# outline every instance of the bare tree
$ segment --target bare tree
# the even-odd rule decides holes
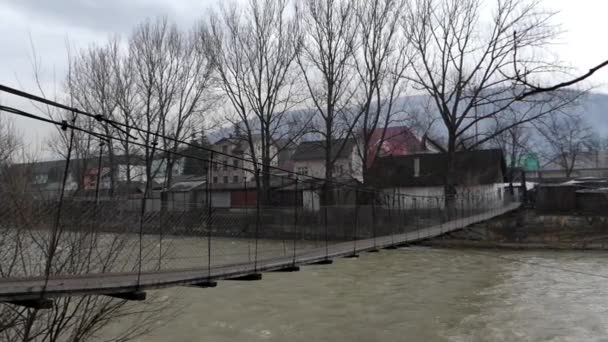
[[[294,118],[290,118],[289,110],[299,102],[297,83],[299,77],[295,63],[299,48],[299,35],[297,21],[289,13],[289,0],[266,0],[260,1],[250,0],[243,10],[235,4],[210,17],[208,26],[202,26],[201,34],[207,42],[208,52],[213,59],[222,91],[228,99],[235,114],[235,119],[228,118],[242,133],[255,169],[261,169],[262,180],[255,178],[262,190],[261,202],[266,202],[269,198],[271,165],[276,163],[276,159],[282,148],[297,139],[302,134],[302,129],[293,130],[291,124]],[[285,139],[289,140],[287,144],[278,144]]]
[[[550,160],[564,170],[566,178],[570,178],[576,166],[582,155],[591,145],[593,134],[591,127],[586,124],[583,118],[579,115],[575,115],[553,114],[536,123],[539,131],[545,140],[551,156]]]
[[[356,79],[353,69],[355,54],[357,47],[357,32],[356,27],[357,21],[355,3],[351,1],[341,0],[300,0],[298,10],[298,16],[301,20],[301,25],[303,33],[301,52],[298,56],[298,63],[302,71],[310,99],[310,104],[314,111],[316,118],[313,131],[323,139],[322,146],[325,156],[325,176],[326,184],[332,183],[334,176],[334,164],[347,143],[347,139],[351,136],[358,117],[349,117],[348,110],[355,92],[353,83]],[[326,186],[323,197],[324,203],[332,203],[332,197]]]
[[[131,36],[129,57],[120,68],[122,82],[119,88],[131,91],[136,100],[129,96],[120,100],[119,105],[126,119],[131,119],[131,124],[144,128],[145,132],[138,132],[145,146],[143,152],[146,163],[146,178],[151,180],[162,174],[165,190],[171,186],[177,160],[176,153],[184,146],[180,142],[186,140],[191,134],[197,120],[208,108],[208,98],[206,93],[212,85],[211,66],[198,35],[194,33],[188,34],[179,31],[177,27],[164,19],[158,19],[154,21],[148,21],[139,26]],[[166,153],[161,155],[157,153],[159,143]]]
[[[143,132],[138,130],[138,135],[144,145],[142,153],[145,163],[145,171],[148,191],[152,189],[153,179],[157,177],[162,167],[166,170],[166,164],[158,155],[158,145],[162,142],[159,136],[162,132],[176,90],[175,80],[177,76],[178,62],[176,58],[179,34],[175,25],[170,25],[165,18],[152,21],[148,20],[138,26],[131,35],[129,43],[129,53],[132,60],[131,66],[134,67],[133,81],[138,100],[138,105],[133,112],[132,121],[133,125],[143,129]],[[155,163],[157,159],[162,161]]]
[[[21,146],[22,146],[22,142],[12,120],[4,116],[4,114],[0,110],[0,169],[6,166],[12,162]]]
[[[0,233],[0,278],[36,277],[44,274],[45,264],[50,261],[49,274],[82,274],[131,271],[137,266],[132,262],[138,241],[131,239],[125,239],[124,235],[103,233],[105,228],[117,225],[129,229],[132,223],[117,215],[115,201],[109,201],[102,205],[83,205],[83,201],[65,199],[58,229],[61,233],[59,243],[53,247],[50,231],[54,229],[51,223],[57,215],[56,202],[41,198],[33,188],[33,159],[21,164],[13,164],[0,174],[0,219],[3,224]],[[115,321],[128,318],[134,323],[114,330],[112,340],[123,341],[148,333],[152,322],[172,313],[172,302],[153,297],[148,303],[135,305],[126,301],[104,296],[87,296],[57,298],[52,308],[46,309],[19,306],[6,303],[0,303],[0,341],[83,341],[97,337],[102,330]],[[155,243],[143,246],[145,254],[156,251]],[[49,261],[52,252],[55,256]],[[108,220],[112,216],[114,221]]]
[[[540,93],[535,96],[528,95],[525,87],[514,86],[516,71],[525,69],[528,78],[541,78],[545,75],[562,71],[558,64],[547,62],[539,52],[544,47],[551,43],[558,33],[557,28],[551,24],[552,13],[544,11],[537,0],[495,0],[490,2],[493,6],[487,7],[488,3],[480,0],[449,1],[417,0],[405,16],[406,24],[414,21],[417,25],[405,25],[404,32],[409,38],[416,53],[413,81],[432,98],[447,133],[447,178],[445,184],[445,192],[449,199],[456,193],[454,174],[454,157],[459,141],[468,149],[474,149],[492,140],[494,136],[524,123],[533,121],[570,104],[577,93]],[[528,106],[534,110],[516,111],[520,114],[511,125],[502,125],[499,130],[480,135],[472,133],[487,126],[486,122],[501,117],[517,104]]]
[[[112,72],[115,77],[115,88],[116,109],[114,115],[116,120],[125,124],[121,130],[116,130],[115,133],[119,139],[116,148],[124,157],[124,174],[128,188],[133,179],[142,175],[134,171],[133,165],[141,162],[138,148],[134,147],[131,140],[135,133],[133,127],[136,122],[134,118],[137,117],[136,112],[139,108],[140,104],[136,84],[136,69],[134,64],[135,60],[131,54],[124,55],[119,53],[112,62]]]
[[[409,47],[399,30],[400,13],[405,9],[405,0],[362,0],[357,2],[356,13],[359,43],[355,55],[354,63],[357,76],[359,88],[353,100],[357,103],[353,111],[352,120],[356,121],[354,134],[357,142],[357,151],[363,166],[363,181],[367,179],[367,169],[381,150],[383,142],[393,137],[387,135],[387,128],[393,123],[406,120],[398,118],[396,114],[405,114],[403,105],[398,106],[398,101],[404,94],[406,88],[405,73],[410,64]]]
[[[116,38],[104,46],[93,46],[79,53],[71,62],[71,71],[67,80],[67,90],[74,104],[79,108],[90,113],[100,114],[107,118],[114,120],[116,110],[118,106],[117,78],[115,73],[114,64],[119,57],[119,42]],[[109,141],[104,144],[111,172],[109,173],[110,183],[110,193],[116,188],[116,178],[115,141]],[[90,118],[84,118],[80,118],[87,121],[88,128],[109,136],[114,136],[120,132],[106,121],[96,122]],[[95,141],[90,135],[79,133],[79,141],[83,140],[88,145],[83,149],[94,153],[101,149],[102,141]],[[83,159],[84,161],[92,156],[86,155]],[[87,162],[86,166],[93,164]]]

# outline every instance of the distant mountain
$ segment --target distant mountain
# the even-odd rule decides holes
[[[601,137],[608,137],[608,94],[592,93],[586,96],[586,97],[578,107],[573,109],[577,111],[585,117],[587,121]]]
[[[422,95],[413,95],[399,98],[394,105],[395,112],[401,112],[396,117],[395,126],[400,125],[404,125],[417,124],[424,125],[424,121],[434,117],[435,119],[440,120],[435,105],[428,96]],[[568,112],[582,114],[587,120],[590,126],[602,137],[608,137],[608,94],[596,93],[590,93],[581,99],[578,104],[568,109]],[[229,124],[222,128],[209,133],[209,140],[213,142],[232,133],[233,129]],[[445,135],[442,123],[436,120],[432,134],[435,136],[441,136]],[[287,114],[297,116],[301,121],[306,114],[306,111],[298,110]],[[412,122],[411,117],[407,120],[408,115],[404,113],[414,114],[418,117]],[[525,106],[525,104],[519,104],[518,105]]]

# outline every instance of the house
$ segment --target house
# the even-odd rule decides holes
[[[207,201],[206,191],[207,189],[207,180],[205,176],[198,176],[187,175],[183,176],[179,176],[175,178],[173,184],[167,191],[167,206],[168,210],[191,210],[197,208],[205,208]]]
[[[63,183],[64,172],[66,164],[66,160],[49,161],[13,164],[8,170],[10,180],[22,182],[28,192],[34,193],[41,198],[52,198],[58,196]],[[70,171],[67,175],[66,185],[65,190],[70,191],[78,189],[78,173],[79,160],[75,160],[70,165]]]
[[[379,158],[369,171],[369,181],[367,185],[381,190],[389,194],[397,194],[406,196],[408,201],[404,205],[418,205],[419,207],[437,205],[431,201],[443,202],[444,192],[444,186],[447,176],[447,153],[424,153],[401,156],[391,156]],[[457,194],[473,194],[479,198],[484,198],[487,203],[494,201],[502,200],[504,193],[503,185],[505,181],[506,166],[501,149],[496,149],[490,150],[466,151],[456,152],[454,157],[456,186]]]
[[[424,142],[417,138],[415,134],[406,126],[398,126],[376,129],[369,134],[369,142],[366,154],[366,169],[371,168],[378,157],[409,155],[415,153],[434,153],[435,151],[428,148]],[[331,158],[335,160],[334,175],[337,179],[348,180],[353,179],[363,181],[363,164],[359,148],[364,145],[360,142],[358,147],[357,142],[364,138],[360,134],[356,138],[342,139],[336,139],[332,145]],[[292,156],[293,168],[295,172],[321,178],[325,178],[325,141],[308,141],[300,144]]]
[[[608,178],[608,151],[588,151],[579,153],[574,156],[566,156],[571,170],[568,175],[563,158],[559,157],[554,158],[543,165],[537,170],[531,170],[526,173],[527,179],[531,179],[540,182],[549,182],[553,183],[583,177],[593,177]]]
[[[255,154],[257,162],[261,164],[262,142],[260,135],[256,135],[252,137],[254,148],[252,153],[249,143],[244,136],[233,136],[222,138],[213,144],[213,149],[219,153],[214,154],[211,176],[211,184],[237,184],[254,180],[254,174],[255,166],[251,157]],[[270,147],[270,155],[275,157],[270,162],[271,166],[278,166],[277,146]]]
[[[338,180],[341,179],[357,179],[362,181],[363,175],[362,161],[357,152],[356,147],[356,141],[353,139],[336,139],[333,143],[330,155],[332,160],[334,160],[334,178]],[[307,141],[299,144],[292,157],[294,171],[298,174],[321,178],[325,178],[325,161],[326,151],[324,147],[325,141]]]
[[[418,139],[414,133],[407,126],[398,126],[396,127],[391,127],[375,129],[371,134],[367,159],[367,168],[371,167],[376,157],[397,156],[407,155],[416,153],[431,152],[427,147],[423,140]],[[377,146],[381,144],[379,148]]]

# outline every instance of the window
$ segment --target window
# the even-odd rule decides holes
[[[335,169],[337,174],[340,175],[344,174],[344,170],[343,165],[336,165]]]
[[[228,146],[222,146],[222,151],[223,153],[227,153],[228,149]]]
[[[239,177],[237,176],[233,176],[233,183],[238,183],[239,181]]]
[[[308,167],[304,166],[300,167],[297,168],[297,173],[299,174],[308,175]]]
[[[224,176],[223,179],[223,183],[226,184],[228,183],[228,176]]]
[[[414,177],[419,177],[420,173],[420,160],[419,158],[415,158],[414,161]]]
[[[218,177],[213,177],[213,183],[216,184],[218,183]]]
[[[43,184],[47,183],[48,179],[48,175],[46,174],[37,174],[39,175],[35,175],[34,180],[34,184]]]
[[[228,161],[226,161],[228,160],[224,161],[223,166],[223,170],[226,171],[228,170]]]
[[[236,159],[234,159],[233,162],[233,169],[235,169],[239,166],[238,164],[238,160]]]

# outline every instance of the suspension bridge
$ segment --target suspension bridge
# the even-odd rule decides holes
[[[502,215],[518,208],[520,204],[505,196],[496,196],[495,190],[465,192],[449,199],[439,196],[414,196],[396,191],[383,191],[363,186],[324,180],[271,166],[267,168],[273,181],[262,190],[260,164],[241,156],[210,150],[206,158],[180,150],[164,150],[156,145],[138,142],[127,129],[138,130],[158,138],[175,139],[86,112],[0,85],[0,90],[64,110],[71,115],[71,120],[55,120],[38,116],[12,107],[0,106],[0,110],[58,126],[64,131],[67,143],[65,161],[58,170],[60,182],[57,189],[42,191],[31,188],[32,171],[25,166],[0,173],[0,302],[39,308],[49,308],[55,299],[63,296],[104,295],[127,300],[145,300],[147,290],[178,286],[216,287],[218,280],[261,280],[263,272],[295,272],[302,266],[331,264],[336,257],[357,257],[361,253],[390,249],[435,237]],[[205,179],[195,200],[174,203],[175,199],[155,198],[148,176],[141,193],[120,193],[102,194],[97,178],[97,190],[87,192],[67,186],[72,170],[79,161],[74,156],[76,131],[108,143],[125,139],[135,146],[203,161],[208,165]],[[244,180],[244,194],[255,198],[239,207],[219,208],[213,205],[214,188],[210,181],[215,167],[228,167],[227,159],[217,157],[228,157],[255,165],[253,169],[235,165],[229,167],[243,169],[255,182],[255,187]],[[80,115],[106,123],[125,134],[113,135],[80,126],[77,119]],[[313,202],[328,192],[339,201],[329,204]],[[187,147],[204,148],[185,141],[174,141]],[[101,174],[101,155],[100,151],[97,176]]]

